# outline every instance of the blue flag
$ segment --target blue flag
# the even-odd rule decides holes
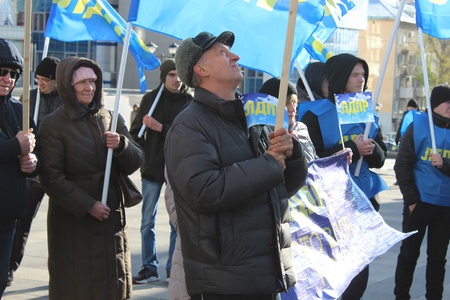
[[[416,14],[416,22],[418,27],[425,33],[436,38],[445,39],[450,38],[450,2],[442,0],[433,1],[429,0],[415,0]]]
[[[181,39],[193,37],[204,30],[216,35],[227,30],[231,31],[237,36],[232,51],[240,56],[239,64],[245,67],[262,71],[277,77],[281,75],[289,11],[289,0],[270,1],[260,0],[255,1],[243,0],[225,0],[215,1],[193,0],[160,0],[146,1],[132,0],[128,20],[135,25],[154,31],[166,34]],[[298,11],[293,44],[291,66],[301,49],[324,15],[324,10],[317,0],[300,0],[298,4]]]
[[[349,0],[319,0],[325,11],[325,14],[318,27],[309,38],[297,58],[297,61],[302,69],[306,68],[310,61],[312,59],[324,62],[334,54],[324,46],[324,44],[334,32],[338,26],[337,24],[347,12],[355,6],[354,3]]]
[[[360,93],[335,94],[335,102],[338,116],[339,124],[352,124],[359,123],[374,122],[374,114],[372,98],[372,92],[363,92]]]
[[[45,35],[47,37],[65,42],[86,41],[106,41],[123,43],[125,37],[127,24],[123,18],[113,9],[107,1],[101,0],[74,1],[66,0],[53,0],[47,25]],[[140,87],[141,93],[145,92],[146,88],[144,69],[151,70],[156,68],[160,65],[159,61],[149,50],[143,41],[142,41],[133,30],[130,37],[129,50],[136,62],[140,79]]]
[[[247,127],[249,128],[255,125],[265,125],[276,126],[276,112],[278,103],[278,99],[270,95],[259,93],[249,93],[239,96],[243,103],[247,123]],[[283,127],[289,130],[288,112],[285,106],[284,111]]]

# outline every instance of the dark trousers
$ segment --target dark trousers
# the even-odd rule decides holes
[[[341,300],[360,300],[362,297],[367,287],[369,275],[369,265],[359,273],[359,274],[355,276],[349,285],[344,292],[341,297]]]
[[[8,222],[0,223],[0,300],[7,285],[8,273],[8,268],[11,250],[11,247],[13,239],[15,227],[15,220]]]
[[[450,207],[445,207],[419,202],[411,214],[408,207],[404,206],[402,227],[404,232],[408,232],[418,230],[417,233],[403,240],[398,258],[395,276],[395,284],[394,293],[397,300],[410,299],[410,290],[417,261],[420,255],[420,248],[427,229],[427,255],[426,278],[426,299],[431,300],[442,299],[443,293],[443,285],[445,274],[446,255],[450,237]]]
[[[340,300],[359,300],[362,298],[365,291],[367,287],[369,275],[369,265],[353,278],[353,279],[342,295]],[[376,211],[379,211],[380,205],[378,199],[378,194],[369,200]]]
[[[191,300],[279,300],[282,298],[278,295],[280,294],[268,295],[231,295],[211,294],[198,294],[191,297]]]
[[[13,243],[11,251],[11,257],[9,263],[9,271],[16,271],[18,268],[23,258],[26,244],[28,239],[32,222],[36,214],[39,209],[40,205],[45,193],[39,183],[31,180],[27,180],[27,192],[28,198],[26,210],[22,218],[17,221]]]

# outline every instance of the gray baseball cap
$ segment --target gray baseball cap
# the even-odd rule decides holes
[[[192,79],[193,77],[193,68],[200,58],[202,54],[218,42],[225,44],[231,48],[234,42],[235,38],[234,34],[229,31],[224,31],[218,37],[208,32],[201,32],[194,38],[187,38],[182,41],[176,52],[175,57],[176,67],[178,75],[182,82],[191,87],[193,87]]]

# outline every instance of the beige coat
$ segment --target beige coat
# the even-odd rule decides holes
[[[166,208],[169,215],[171,221],[175,228],[177,232],[175,247],[172,258],[172,264],[169,285],[169,300],[189,300],[190,298],[187,292],[186,287],[185,274],[184,270],[180,236],[179,235],[177,215],[175,207],[175,204],[172,190],[169,182],[167,181],[164,195]]]
[[[131,138],[122,118],[119,118],[116,131],[120,133],[124,148],[119,151],[114,149],[107,204],[111,210],[109,218],[102,222],[91,216],[88,212],[95,202],[101,200],[107,152],[103,133],[111,128],[112,113],[102,108],[102,79],[100,67],[90,60],[76,57],[63,59],[58,65],[56,73],[58,90],[63,106],[42,120],[39,133],[41,139],[42,171],[40,177],[42,186],[50,198],[48,213],[48,238],[49,256],[48,263],[50,279],[49,286],[49,299],[76,300],[80,299],[99,300],[115,300],[130,299],[132,290],[130,253],[127,237],[127,229],[121,191],[117,179],[119,168],[128,175],[137,170],[143,162],[143,151]],[[92,68],[97,75],[96,88],[92,107],[87,109],[80,105],[71,86],[72,72],[82,65]]]

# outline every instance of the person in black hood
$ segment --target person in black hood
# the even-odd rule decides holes
[[[312,62],[306,67],[304,72],[306,80],[311,90],[315,100],[327,98],[328,94],[328,82],[326,78],[325,69],[325,63],[321,62]],[[297,82],[297,89],[299,97],[299,103],[311,100],[306,90],[305,85],[300,77]]]
[[[344,147],[340,142],[338,130],[341,125],[345,148],[351,148],[353,155],[353,161],[349,168],[351,177],[371,202],[376,211],[380,208],[377,199],[377,194],[388,187],[381,177],[369,169],[372,168],[381,168],[384,164],[387,150],[383,140],[382,134],[376,121],[372,124],[368,139],[364,140],[363,135],[365,127],[365,123],[339,125],[336,117],[335,94],[356,93],[364,92],[367,88],[367,82],[369,75],[369,68],[366,61],[351,54],[345,53],[333,56],[327,60],[325,65],[326,77],[328,81],[328,100],[323,100],[329,109],[320,111],[311,109],[302,116],[301,121],[307,125],[310,135],[319,157],[325,157],[331,155]],[[362,297],[367,286],[369,271],[368,265],[352,281],[342,296],[342,300],[358,299]],[[359,175],[355,176],[357,161],[363,158]]]
[[[22,131],[22,104],[11,96],[11,94],[23,70],[23,59],[16,47],[12,42],[0,38],[0,180],[2,187],[0,190],[0,299],[5,289],[7,284],[9,262],[16,220],[21,218],[27,205],[26,182],[26,176],[36,176],[39,170],[37,155],[32,153],[36,144],[36,140],[32,129],[27,133]],[[31,121],[32,127],[35,125]]]

